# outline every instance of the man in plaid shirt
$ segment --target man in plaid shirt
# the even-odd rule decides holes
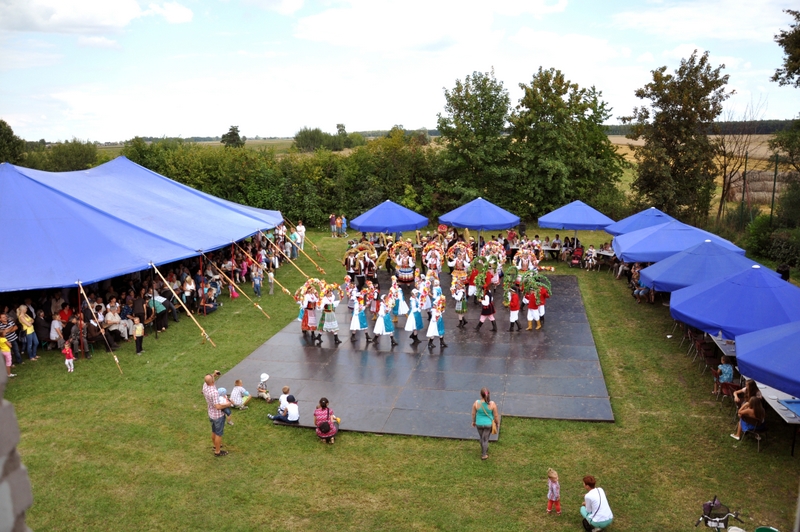
[[[225,414],[221,410],[233,406],[225,399],[220,397],[215,386],[215,379],[220,376],[220,371],[214,371],[214,373],[205,375],[203,390],[203,394],[207,402],[208,408],[208,415],[211,423],[212,431],[212,441],[214,448],[214,453],[216,457],[226,456],[228,452],[220,449],[222,442],[222,437],[224,432],[225,420]]]

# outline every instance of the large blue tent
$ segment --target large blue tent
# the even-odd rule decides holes
[[[72,286],[78,281],[89,283],[181,259],[218,248],[279,224],[283,219],[279,212],[250,208],[220,199],[183,185],[142,167],[122,156],[86,171],[54,173],[28,169],[6,163],[0,164],[0,220],[6,228],[14,228],[0,233],[0,248],[11,254],[0,279],[0,291]]]
[[[673,221],[658,225],[645,228],[615,237],[612,243],[616,256],[625,262],[657,262],[707,240],[714,242],[721,246],[743,255],[745,251],[725,239],[711,233],[683,223],[674,219]]]
[[[795,397],[800,397],[800,351],[798,347],[800,343],[800,320],[785,324],[736,336],[736,354],[738,368],[741,374]]]
[[[744,271],[724,278],[699,283],[673,292],[671,297],[670,311],[673,318],[716,336],[721,332],[724,338],[733,339],[739,335],[787,323],[800,320],[800,288],[775,276],[771,271],[757,264]]]
[[[508,229],[519,225],[520,221],[519,217],[505,210],[482,198],[478,198],[439,217],[439,222],[450,226],[478,230],[493,230]]]
[[[610,234],[616,236],[648,227],[665,223],[674,220],[674,218],[653,207],[651,207],[605,227],[604,230]]]
[[[545,228],[576,230],[601,230],[615,221],[595,209],[581,201],[577,200],[572,202],[538,218],[538,227]]]
[[[728,276],[748,269],[757,263],[732,250],[717,244],[708,239],[703,242],[671,256],[648,267],[641,270],[641,280],[643,284],[661,292],[672,292],[698,283]],[[780,277],[778,273],[771,270],[764,270],[771,273],[776,277]]]
[[[369,232],[390,233],[414,230],[424,227],[428,224],[428,219],[407,208],[397,204],[387,199],[386,201],[380,204],[352,220],[350,224],[354,229],[364,232]]]

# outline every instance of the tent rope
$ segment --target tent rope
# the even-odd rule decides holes
[[[101,328],[97,317],[91,303],[88,298],[82,285],[81,281],[77,281],[80,291],[83,296],[92,315],[95,322],[100,330],[107,347],[109,353],[111,353],[118,368],[121,374],[123,374],[118,358],[113,352],[107,337],[106,336],[106,331]],[[81,329],[78,342],[82,344],[82,336],[83,332]]]
[[[207,340],[212,346],[217,347],[205,330],[199,323],[194,316],[185,305],[180,297],[178,296],[158,269],[155,264],[151,263],[152,268],[162,280],[179,303],[186,313],[200,330],[203,338],[203,343]],[[204,287],[201,288],[204,293]]]

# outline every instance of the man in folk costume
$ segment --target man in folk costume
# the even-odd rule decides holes
[[[409,310],[404,330],[411,333],[410,337],[415,345],[420,342],[416,332],[424,327],[420,309],[420,291],[416,288],[412,290],[409,300]]]
[[[373,342],[377,347],[378,343],[379,337],[387,335],[390,336],[391,344],[392,347],[398,345],[393,336],[394,330],[394,325],[391,318],[391,309],[394,304],[394,302],[389,294],[385,294],[381,301],[375,326],[373,330],[374,336]]]
[[[367,281],[371,281],[375,284],[377,284],[377,267],[375,262],[371,256],[367,253],[365,253],[364,258],[364,271],[365,277]]]
[[[445,328],[443,316],[446,305],[444,295],[439,295],[435,301],[432,308],[432,318],[428,326],[426,335],[429,339],[428,346],[429,349],[433,349],[434,345],[434,339],[438,336],[440,343],[440,347],[444,348],[448,347],[444,340]]]
[[[318,324],[317,317],[317,305],[319,301],[319,298],[314,287],[310,287],[304,296],[302,301],[303,315],[301,325],[303,336],[307,338],[309,331],[311,335],[311,342],[314,343],[318,341],[321,342],[321,333],[317,339],[315,332]]]
[[[338,304],[333,293],[333,289],[328,288],[321,300],[321,303],[323,311],[323,318],[320,322],[318,328],[320,330],[329,333],[333,333],[335,345],[341,344],[341,340],[338,337],[338,332],[339,328],[335,313],[335,309]],[[321,346],[321,334],[319,334],[317,341]]]
[[[476,283],[476,279],[479,274],[479,271],[477,267],[473,267],[467,279],[467,297],[474,297],[474,303],[478,305],[477,290]]]
[[[372,339],[368,333],[368,321],[366,315],[366,302],[362,294],[356,292],[355,303],[353,309],[353,314],[350,325],[351,335],[351,341],[355,342],[358,331],[364,331],[365,338],[367,343],[371,343]]]
[[[348,252],[343,262],[343,265],[345,268],[347,276],[349,276],[351,280],[355,280],[359,285],[359,289],[363,288],[364,280],[362,275],[360,280],[357,271],[359,262],[356,256],[355,249],[348,251]]]
[[[467,298],[466,291],[463,280],[458,280],[454,286],[451,286],[451,294],[456,303],[455,304],[455,311],[459,319],[458,328],[463,328],[467,325],[467,321],[465,318],[468,308],[467,307]]]
[[[518,331],[522,329],[519,322],[519,313],[521,306],[521,302],[519,294],[519,285],[517,284],[511,288],[509,296],[510,325],[509,332],[513,331],[515,323]]]
[[[496,313],[493,301],[492,293],[489,289],[490,285],[489,277],[487,274],[487,281],[483,289],[484,294],[481,303],[482,306],[480,320],[475,330],[480,330],[485,320],[488,319],[492,325],[492,331],[496,333],[497,329],[495,319],[495,313]]]
[[[537,325],[537,329],[541,328],[545,318],[545,307],[546,301],[551,295],[550,291],[544,286],[539,286],[539,303],[538,310],[540,322]]]
[[[538,287],[533,287],[531,291],[525,296],[528,308],[527,314],[528,326],[526,330],[533,330],[533,322],[535,321],[537,325],[536,328],[537,330],[541,328],[541,324],[539,318],[539,302],[537,301]]]

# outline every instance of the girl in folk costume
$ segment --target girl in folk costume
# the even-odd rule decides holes
[[[391,344],[392,347],[398,345],[393,336],[394,330],[394,325],[391,318],[391,310],[394,302],[389,294],[385,294],[381,300],[376,323],[373,331],[375,336],[373,341],[377,347],[379,338],[379,337],[386,335],[390,336]]]
[[[366,299],[368,306],[369,311],[372,313],[372,319],[376,321],[380,302],[380,294],[379,287],[375,285],[370,281],[368,281],[365,288],[366,292]]]
[[[354,286],[351,279],[350,275],[346,275],[344,279],[344,283],[342,287],[344,296],[348,297],[348,309],[353,311],[355,304],[355,299],[354,299],[358,292],[354,292]]]
[[[451,287],[458,281],[464,281],[467,276],[467,272],[472,256],[472,250],[463,242],[457,242],[450,246],[446,253],[449,268],[450,267],[452,276]]]
[[[467,321],[465,318],[468,308],[467,307],[467,295],[463,280],[457,282],[454,286],[451,286],[451,294],[456,303],[455,304],[455,311],[459,318],[458,328],[462,328],[467,325]]]
[[[325,332],[333,333],[335,345],[341,344],[341,340],[338,337],[338,332],[339,328],[335,313],[336,306],[338,306],[338,300],[336,302],[332,287],[328,287],[321,301],[323,312],[323,318],[319,324],[318,329]],[[317,340],[321,346],[321,333]]]
[[[518,331],[522,329],[519,322],[519,313],[521,306],[521,301],[519,293],[519,286],[515,285],[510,291],[509,296],[509,305],[510,317],[509,315],[510,323],[509,332],[513,331],[515,323]]]
[[[351,337],[351,341],[355,341],[357,332],[363,330],[367,343],[371,343],[372,339],[368,334],[368,321],[366,315],[366,303],[363,295],[355,292],[357,295],[355,299],[355,304],[353,310],[353,314],[350,325]]]
[[[391,276],[392,284],[389,290],[390,295],[395,302],[395,304],[392,310],[392,320],[396,323],[398,320],[398,316],[403,316],[408,314],[409,308],[407,303],[405,302],[403,290],[397,283],[397,277]]]
[[[444,341],[444,336],[445,332],[443,315],[445,310],[446,301],[444,296],[440,295],[435,301],[432,310],[432,318],[428,326],[426,335],[429,339],[428,346],[431,350],[434,346],[434,340],[437,336],[440,341],[440,347],[444,348],[448,346]]]
[[[303,315],[301,324],[301,328],[304,338],[310,331],[312,343],[319,341],[321,344],[321,333],[318,339],[315,334],[318,325],[317,316],[317,307],[319,300],[316,290],[313,286],[308,289],[302,300]]]
[[[495,310],[492,293],[488,290],[489,286],[489,278],[487,274],[487,283],[483,291],[483,297],[481,301],[482,306],[480,320],[475,330],[480,330],[485,320],[488,319],[492,325],[492,331],[496,333],[497,329],[495,319]]]
[[[420,310],[428,313],[428,317],[429,321],[431,317],[432,300],[431,291],[431,286],[430,282],[426,280],[422,280],[420,286]]]
[[[428,272],[433,271],[440,273],[442,265],[442,255],[440,250],[436,247],[431,247],[433,248],[429,249],[425,257],[425,262]]]
[[[405,283],[410,283],[414,281],[415,262],[415,258],[412,254],[414,251],[413,246],[410,241],[406,242],[398,241],[393,247],[393,252],[395,248],[400,248],[399,253],[393,256],[397,270],[397,275],[400,282]]]
[[[533,252],[527,249],[522,249],[515,255],[514,264],[519,272],[519,278],[521,278],[524,273],[529,271],[536,270],[538,263]]]
[[[420,310],[420,305],[419,290],[413,288],[409,301],[410,308],[404,330],[412,333],[410,336],[414,344],[419,343],[420,341],[417,335],[417,331],[423,329],[423,322]]]

